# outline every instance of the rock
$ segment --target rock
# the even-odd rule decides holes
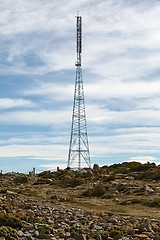
[[[136,237],[140,240],[149,239],[148,235],[144,234],[135,234],[135,238]]]
[[[93,172],[90,170],[88,170],[85,175],[87,179],[88,178],[89,178],[93,176]]]
[[[153,232],[152,226],[149,220],[147,219],[145,222],[145,226],[146,228],[149,232]]]
[[[8,195],[12,195],[13,196],[17,195],[17,193],[9,190],[7,190],[6,193]]]
[[[100,169],[100,168],[98,164],[94,164],[93,167],[93,171],[99,171]]]
[[[118,203],[121,203],[120,199],[116,198],[113,200]]]
[[[138,229],[138,233],[142,234],[141,233],[145,230],[145,224],[143,223],[139,223],[138,226],[139,224]]]
[[[96,238],[96,240],[102,240],[102,239],[101,235],[97,235]]]
[[[86,236],[83,234],[72,233],[70,237],[76,240],[86,240]]]
[[[135,233],[135,229],[131,228],[133,227],[130,227],[126,228],[126,230],[128,235],[132,235],[132,237]]]
[[[33,185],[47,184],[51,184],[52,183],[52,179],[39,178],[36,182],[35,181]]]
[[[25,175],[18,175],[20,176],[16,176],[14,179],[14,182],[18,184],[23,184],[28,182],[28,177]]]
[[[108,174],[108,173],[107,169],[102,169],[101,171],[101,175],[105,175],[104,176],[107,174]]]
[[[154,193],[154,189],[147,185],[145,185],[144,190],[145,188],[145,192],[149,193],[147,194]]]
[[[108,221],[109,222],[115,225],[118,225],[118,220],[115,218],[109,218]]]
[[[92,240],[90,239],[100,240],[104,239],[111,240],[127,240],[131,239],[136,240],[150,240],[148,239],[160,240],[160,223],[159,219],[147,218],[119,215],[112,212],[88,210],[89,211],[68,207],[72,203],[70,202],[61,203],[68,193],[67,191],[74,195],[70,197],[77,201],[77,191],[81,191],[80,188],[62,188],[53,187],[47,185],[42,187],[42,193],[42,197],[37,198],[30,195],[26,196],[24,193],[29,191],[30,185],[34,189],[41,189],[41,187],[36,187],[31,184],[38,179],[42,179],[43,182],[52,180],[52,175],[57,183],[61,180],[63,180],[64,174],[61,179],[59,173],[56,176],[52,173],[46,173],[44,178],[41,176],[36,176],[33,181],[26,186],[22,185],[17,186],[13,180],[18,174],[9,175],[10,185],[2,182],[2,190],[0,194],[0,207],[1,215],[12,216],[16,219],[22,219],[20,228],[5,226],[0,226],[0,240],[6,240],[9,238],[15,240],[34,240],[39,239],[48,240]],[[85,180],[86,174],[88,174],[88,178],[85,185],[90,189],[96,189],[105,188],[104,194],[109,194],[111,195],[115,205],[115,202],[119,203],[119,199],[121,200],[126,189],[129,189],[131,194],[135,190],[134,183],[127,182],[126,179],[117,179],[114,181],[105,183],[99,179],[103,179],[95,172],[93,177],[93,170],[85,170],[82,176]],[[73,173],[69,175],[72,172],[66,172],[66,180],[70,181],[75,175],[78,179],[80,176]],[[94,196],[93,203],[98,201],[103,203],[107,200],[98,199]],[[149,192],[152,185],[148,184],[145,190]],[[117,197],[110,191],[115,191],[119,190]],[[156,189],[156,193],[160,192],[154,184],[153,190]],[[82,199],[78,199],[79,204]],[[89,202],[88,198],[84,199]],[[158,208],[154,210],[158,212]],[[9,222],[9,224],[13,224],[13,222]],[[143,195],[145,192],[143,188]],[[46,198],[42,199],[44,195]]]
[[[17,232],[17,233],[19,237],[23,237],[24,235],[24,233],[20,230],[18,231]]]
[[[37,229],[34,234],[34,237],[39,237],[39,231]]]

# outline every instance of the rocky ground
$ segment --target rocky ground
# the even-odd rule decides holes
[[[158,178],[159,168],[152,164],[144,165],[135,163],[131,165],[116,165],[112,167],[100,167],[96,164],[92,170],[84,169],[79,172],[68,170],[61,170],[58,172],[45,172],[38,174],[31,173],[27,175],[16,173],[0,174],[0,240],[29,239],[27,240],[42,239],[72,239],[81,240],[94,239],[98,240],[113,239],[149,239],[160,240],[160,214],[159,210],[160,206],[160,194],[159,179],[153,179]]]

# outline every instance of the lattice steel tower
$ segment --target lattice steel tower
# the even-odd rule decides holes
[[[81,61],[82,47],[82,17],[77,15],[76,19],[77,21],[77,60],[75,64],[76,68],[76,76],[75,85],[74,98],[73,109],[72,122],[71,133],[69,150],[68,159],[68,167],[70,168],[73,162],[77,162],[78,164],[78,168],[80,171],[82,163],[86,164],[91,168],[90,156],[87,132],[86,119],[85,107],[84,96],[83,84],[82,73]]]

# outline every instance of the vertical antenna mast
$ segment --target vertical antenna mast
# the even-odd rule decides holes
[[[82,73],[81,63],[82,43],[82,17],[78,15],[78,12],[77,14],[77,45],[76,49],[77,55],[77,60],[75,64],[76,68],[76,76],[75,85],[74,98],[73,109],[72,122],[71,133],[69,150],[68,159],[68,163],[67,167],[70,168],[73,162],[77,162],[78,163],[78,167],[79,171],[81,168],[81,164],[84,163],[88,165],[91,168],[90,156],[87,132],[86,119],[85,107],[84,96],[83,84]]]

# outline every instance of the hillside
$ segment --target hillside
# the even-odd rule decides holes
[[[65,170],[60,170],[57,172],[48,171],[37,174],[6,173],[0,175],[0,240],[29,239],[75,239],[79,240],[92,239],[102,240],[109,239],[153,239],[157,240],[160,239],[160,167],[152,163],[143,164],[134,162],[117,164],[106,166],[99,167],[96,163],[92,170],[88,169],[82,169],[81,171]]]

